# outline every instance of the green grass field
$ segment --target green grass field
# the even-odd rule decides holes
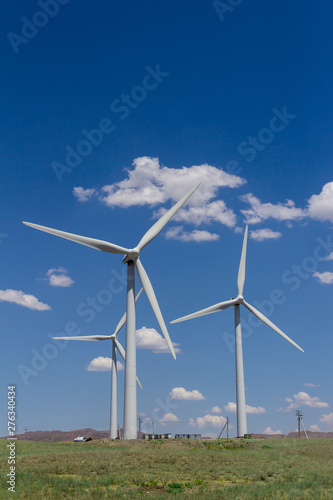
[[[9,471],[7,440],[0,440],[1,470],[0,498],[41,499],[75,498],[79,499],[110,498],[130,498],[144,496],[151,498],[164,498],[168,496],[191,496],[196,498],[257,499],[269,498],[290,499],[310,499],[333,498],[333,439],[301,439],[233,440],[218,440],[122,441],[97,440],[86,443],[52,443],[17,441],[16,450],[16,493],[7,492],[6,475]]]

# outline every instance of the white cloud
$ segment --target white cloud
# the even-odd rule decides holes
[[[107,195],[101,200],[109,206],[116,206],[125,207],[137,205],[149,205],[151,206],[163,203],[169,200],[177,201],[192,187],[197,183],[201,182],[200,190],[191,198],[190,205],[195,205],[199,206],[216,197],[219,187],[237,188],[247,181],[237,176],[229,174],[221,169],[205,164],[196,166],[177,168],[170,168],[160,165],[158,158],[144,157],[140,157],[133,160],[134,170],[127,170],[128,178],[120,182],[103,187],[103,192]]]
[[[304,386],[311,387],[318,387],[321,385],[319,384],[315,384],[310,382],[308,383],[304,383]]]
[[[136,347],[139,349],[147,349],[151,350],[155,353],[170,353],[169,349],[165,340],[155,329],[151,328],[142,327],[136,331]],[[176,353],[181,353],[181,349],[178,347],[180,343],[176,343],[172,342]]]
[[[190,426],[195,427],[201,428],[208,427],[215,427],[222,428],[222,427],[226,422],[226,418],[222,416],[212,415],[208,414],[203,417],[197,417],[196,419],[190,418],[189,423]],[[228,427],[231,428],[231,426]]]
[[[105,185],[100,192],[100,201],[110,207],[119,207],[126,208],[132,206],[142,206],[147,205],[151,207],[167,203],[173,204],[181,199],[187,191],[200,182],[201,184],[199,188],[188,201],[185,208],[181,208],[175,216],[173,220],[198,225],[203,223],[218,222],[233,228],[236,223],[236,216],[232,210],[228,208],[223,200],[214,200],[218,195],[219,189],[223,187],[236,188],[247,182],[238,176],[229,174],[222,169],[206,164],[177,168],[169,168],[160,164],[158,158],[140,157],[134,160],[132,170],[127,169],[127,179],[110,185]],[[94,189],[74,188],[74,195],[81,201],[86,201],[99,193]],[[154,212],[154,217],[160,217],[167,209],[163,208]],[[196,238],[204,236],[197,233]]]
[[[159,420],[159,422],[161,425],[165,425],[168,423],[172,423],[179,422],[179,418],[175,415],[171,413],[166,413],[163,417],[163,418]]]
[[[170,395],[171,399],[180,400],[203,400],[206,398],[197,390],[187,391],[185,388],[181,387],[175,387],[170,391]]]
[[[90,201],[91,198],[95,195],[97,194],[96,189],[85,189],[81,187],[74,187],[73,189],[73,193],[76,198],[77,198],[79,202],[85,202]]]
[[[261,414],[266,412],[265,408],[258,406],[259,407],[254,407],[247,405],[246,406],[246,413],[249,414]],[[236,413],[237,408],[237,404],[234,402],[228,402],[228,404],[224,407],[226,412]]]
[[[241,210],[241,212],[245,217],[246,223],[255,224],[265,221],[270,218],[282,221],[299,220],[306,216],[306,212],[302,209],[295,207],[295,203],[291,200],[287,200],[285,204],[280,203],[276,204],[268,203],[263,203],[255,196],[251,193],[249,193],[244,195],[240,196],[240,200],[249,204],[252,208],[245,210]]]
[[[286,403],[290,403],[288,407],[284,409],[280,408],[276,411],[289,412],[301,406],[307,406],[313,408],[320,408],[329,407],[328,403],[321,401],[319,397],[313,397],[309,396],[306,392],[301,391],[293,396],[293,398],[285,398]]]
[[[50,310],[51,308],[50,306],[41,302],[34,296],[29,294],[25,294],[23,291],[19,291],[11,289],[7,289],[5,290],[0,290],[0,302],[4,301],[5,302],[10,302],[15,303],[24,307],[26,307],[32,310],[37,310],[41,311],[46,310]]]
[[[313,272],[313,277],[316,277],[321,284],[333,284],[333,272],[325,272],[319,273],[321,272],[315,272],[314,274]]]
[[[112,363],[112,359],[107,357],[105,357],[99,356],[101,357],[94,358],[89,364],[86,369],[89,371],[111,371]],[[117,362],[117,370],[120,371],[124,369],[124,367],[118,360]]]
[[[222,413],[222,409],[220,407],[216,406],[214,406],[211,410],[211,412],[215,414],[219,414]]]
[[[333,221],[333,181],[324,185],[320,194],[318,195],[312,195],[308,201],[308,213],[311,218],[322,221]]]
[[[314,424],[310,426],[309,429],[311,431],[315,432],[319,432],[321,431],[318,425],[316,424]]]
[[[328,257],[321,259],[325,261],[329,261],[333,260],[333,252],[331,253],[327,256]]]
[[[322,422],[331,429],[333,430],[333,414],[332,412],[328,414],[322,414],[322,418],[320,418],[321,423]]]
[[[74,282],[68,275],[67,277],[68,272],[65,268],[61,267],[50,269],[49,269],[46,275],[48,276],[49,282],[50,285],[56,287],[70,287]]]
[[[279,429],[278,429],[274,431],[271,427],[267,427],[263,433],[265,434],[272,435],[277,435],[282,434],[282,431]]]
[[[279,232],[275,232],[268,228],[262,228],[264,229],[260,229],[253,231],[250,232],[250,238],[255,240],[258,241],[262,241],[268,239],[277,239],[281,237],[281,233]]]
[[[216,241],[221,237],[215,233],[211,233],[205,230],[195,230],[191,232],[187,232],[183,230],[183,226],[176,226],[171,228],[167,231],[165,235],[166,239],[171,239],[183,241],[194,241],[198,242],[203,241]]]

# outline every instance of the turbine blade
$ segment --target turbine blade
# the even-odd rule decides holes
[[[153,310],[157,320],[161,329],[170,351],[174,358],[176,360],[176,355],[167,329],[161,312],[158,303],[152,286],[147,274],[139,258],[137,258],[136,262],[136,266],[140,280]]]
[[[45,232],[67,239],[86,246],[106,252],[119,254],[123,254],[127,255],[131,250],[125,248],[105,241],[83,236],[78,235],[58,230],[35,224],[26,222],[23,221],[23,224],[39,230]]]
[[[53,339],[68,340],[72,340],[91,341],[98,341],[107,340],[111,339],[111,336],[97,335],[93,335],[91,336],[82,336],[62,337],[53,337]]]
[[[184,316],[175,320],[171,321],[172,324],[184,321],[205,315],[217,312],[224,309],[236,304],[239,301],[236,299],[230,299],[232,300],[225,301],[214,305],[186,316]]]
[[[114,340],[114,341],[119,352],[123,360],[125,361],[125,357],[126,357],[124,348],[123,347],[120,343],[116,337]]]
[[[243,295],[243,292],[245,280],[246,256],[247,243],[248,231],[248,225],[246,225],[243,242],[243,244],[240,262],[238,276],[237,285],[238,283],[238,295],[241,296]]]
[[[117,335],[121,329],[124,325],[126,321],[126,312],[125,312],[118,324],[114,332],[114,335]],[[138,293],[135,298],[135,302],[137,302],[138,298],[139,298],[143,290],[143,288],[142,287]]]
[[[120,343],[116,337],[114,340],[114,341],[119,352],[123,360],[126,362],[125,359],[126,356],[125,351],[121,344]],[[140,381],[136,375],[136,380],[140,388],[143,390],[143,388]],[[141,295],[141,290],[137,296],[137,299],[140,293]]]
[[[143,388],[140,381],[138,377],[136,377],[136,380],[138,384],[141,389],[142,391],[143,389]]]
[[[167,212],[147,231],[140,241],[137,247],[140,251],[157,236],[167,223],[175,214],[188,199],[195,191],[199,187],[200,183],[195,186],[180,200]]]
[[[259,319],[268,326],[284,338],[298,349],[303,352],[304,352],[302,348],[300,347],[291,339],[285,334],[275,325],[259,311],[251,305],[249,304],[244,300],[243,303],[246,308]]]

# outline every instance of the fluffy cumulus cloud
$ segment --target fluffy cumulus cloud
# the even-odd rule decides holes
[[[255,230],[250,232],[250,238],[255,240],[258,241],[263,241],[267,239],[277,239],[281,237],[281,233],[279,232],[275,232],[270,229],[266,228],[261,229]]]
[[[68,271],[64,268],[63,267],[59,267],[57,268],[49,269],[46,275],[50,285],[56,287],[70,287],[74,282],[68,275]]]
[[[142,206],[147,205],[153,207],[163,204],[173,204],[178,201],[196,184],[201,183],[200,187],[187,202],[186,206],[177,213],[173,220],[198,225],[203,223],[218,222],[233,228],[236,223],[236,216],[232,210],[228,208],[223,200],[214,200],[218,195],[219,188],[237,188],[244,184],[245,180],[235,175],[229,174],[220,168],[205,164],[179,168],[171,168],[161,165],[158,158],[140,157],[134,160],[132,170],[126,170],[127,178],[119,182],[102,187],[99,193],[94,189],[84,189],[80,187],[74,188],[74,195],[81,201],[88,201],[92,196],[99,195],[100,201],[110,207],[120,207],[125,208],[133,206]],[[161,209],[154,212],[154,218],[160,217],[167,209]],[[202,241],[203,234],[196,234],[192,241]]]
[[[251,193],[249,193],[244,195],[240,196],[241,201],[250,205],[250,208],[245,210],[241,210],[241,212],[245,217],[246,223],[253,224],[258,224],[271,218],[282,221],[300,220],[306,216],[306,212],[302,209],[295,207],[295,203],[291,200],[287,200],[284,204],[282,203],[275,204],[269,203],[263,203],[255,196]]]
[[[178,400],[203,400],[206,398],[197,390],[195,390],[189,391],[182,387],[175,387],[170,391],[170,395],[171,399]]]
[[[51,308],[50,306],[41,302],[34,296],[30,294],[26,294],[22,291],[19,291],[11,289],[7,289],[5,290],[0,290],[0,302],[9,302],[17,304],[28,308],[32,310],[44,311],[45,310],[50,310]]]
[[[333,414],[332,412],[328,414],[323,414],[321,419],[320,420],[329,430],[333,430]]]
[[[320,283],[323,284],[329,284],[327,285],[333,284],[333,272],[329,272],[328,271],[324,272],[321,272],[323,273],[317,272],[313,273],[313,277],[317,278]]]
[[[160,424],[163,425],[167,425],[168,423],[172,423],[179,422],[179,418],[175,415],[171,413],[166,413],[159,421]]]
[[[208,414],[203,417],[197,417],[196,419],[190,418],[189,423],[190,426],[199,428],[210,427],[222,428],[222,427],[226,422],[226,418],[222,416]],[[231,426],[228,427],[231,428]]]
[[[73,195],[77,198],[79,202],[85,202],[90,201],[91,198],[97,194],[97,193],[96,189],[90,188],[92,189],[85,189],[81,187],[74,187],[73,190]]]
[[[310,217],[317,220],[323,221],[327,220],[333,222],[333,180],[324,185],[320,194],[318,195],[312,195],[308,201],[308,206],[307,210]]]
[[[216,406],[214,406],[211,410],[212,413],[214,414],[218,414],[222,413],[222,409],[220,407]]]
[[[333,252],[331,253],[325,258],[322,260],[329,261],[333,260]]]
[[[285,401],[290,404],[284,409],[280,407],[277,411],[289,412],[294,410],[302,406],[305,406],[313,408],[320,408],[329,407],[328,403],[321,401],[319,397],[312,397],[305,392],[301,391],[296,394],[291,398],[289,397],[285,398]]]
[[[171,239],[189,242],[190,241],[194,241],[198,242],[205,241],[215,241],[219,239],[219,235],[215,233],[211,233],[205,230],[194,230],[190,232],[183,231],[183,226],[175,226],[166,231],[165,235],[166,239]]]
[[[254,407],[247,405],[246,406],[246,413],[249,414],[261,414],[266,412],[265,408],[258,406],[259,407]],[[234,402],[228,402],[228,404],[224,407],[226,412],[236,413],[237,408],[237,404]]]
[[[94,358],[89,364],[86,369],[89,371],[111,371],[112,363],[112,359],[107,357],[105,357],[99,356],[101,357]],[[124,365],[117,361],[117,370],[119,371],[124,369]]]
[[[310,426],[309,429],[310,431],[315,432],[319,432],[321,431],[318,425],[316,424],[314,424]]]
[[[263,433],[269,435],[278,435],[282,434],[282,431],[279,429],[278,429],[274,431],[271,427],[267,427]]]
[[[171,353],[163,336],[155,330],[156,329],[143,327],[136,331],[136,347],[139,349],[147,349],[152,351],[155,353]],[[176,353],[180,353],[179,343],[172,342]]]

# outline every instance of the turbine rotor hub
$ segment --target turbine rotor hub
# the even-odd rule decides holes
[[[132,249],[131,248],[128,254],[124,257],[123,262],[123,263],[127,263],[131,261],[135,262],[138,257],[140,252],[138,248],[136,247]]]

